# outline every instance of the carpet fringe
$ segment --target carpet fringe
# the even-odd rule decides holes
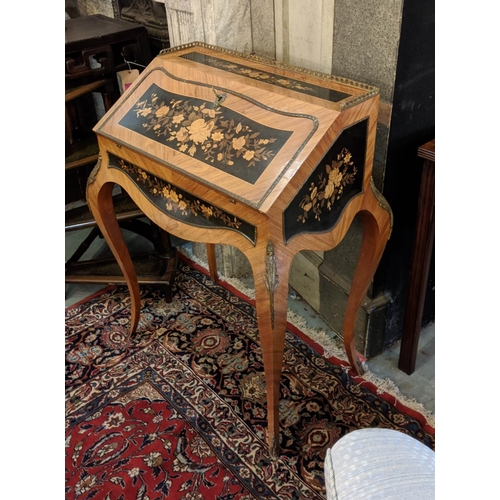
[[[394,397],[396,401],[408,408],[420,413],[431,427],[435,428],[435,415],[415,399],[403,395],[395,383],[389,378],[382,379],[369,370],[366,361],[362,361],[362,365],[365,372],[362,376],[356,376],[356,379],[361,379],[374,385],[377,387],[377,394],[385,393]],[[289,309],[287,311],[287,321],[300,330],[323,349],[323,354],[326,358],[333,357],[343,361],[348,361],[344,348],[339,348],[337,344],[325,330],[312,328],[308,327],[305,319]],[[228,278],[219,274],[219,278],[230,285],[249,298],[255,300],[255,295],[254,290],[246,285],[240,280],[236,278]],[[208,262],[202,260],[195,256],[190,247],[183,246],[177,249],[181,253],[208,272]],[[345,365],[344,369],[347,371],[351,368]]]
[[[382,379],[369,370],[366,360],[361,362],[365,373],[361,376],[356,376],[357,380],[361,379],[374,385],[377,387],[377,394],[385,393],[394,397],[398,402],[406,407],[414,410],[424,416],[430,426],[435,427],[435,417],[433,413],[425,408],[422,403],[418,402],[416,399],[407,397],[402,394],[396,384],[389,378]],[[288,309],[287,317],[288,321],[300,330],[323,349],[323,355],[327,358],[334,357],[343,361],[348,361],[346,353],[344,349],[339,347],[327,332],[321,329],[315,329],[308,327],[305,319]],[[347,371],[351,368],[346,365],[345,370]]]
[[[348,359],[344,349],[339,347],[338,345],[325,330],[317,328],[312,328],[308,326],[306,320],[295,312],[288,309],[287,314],[287,321],[300,330],[323,349],[323,355],[326,357],[335,357],[343,361],[348,361]]]
[[[361,378],[373,384],[377,387],[377,394],[386,393],[391,395],[400,403],[406,407],[416,411],[426,418],[428,424],[435,429],[435,417],[434,413],[424,407],[422,403],[418,402],[415,398],[408,397],[401,394],[400,390],[394,382],[388,378],[383,379],[378,377],[368,369],[366,362],[362,363],[365,373]]]

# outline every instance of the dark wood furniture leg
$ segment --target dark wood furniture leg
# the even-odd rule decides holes
[[[404,322],[401,347],[398,368],[409,375],[415,371],[416,359],[427,285],[433,246],[435,229],[434,218],[435,184],[435,139],[419,148],[418,156],[424,159],[418,206],[417,230],[410,274],[410,284]]]
[[[162,292],[167,303],[172,303],[172,287],[175,277],[175,273],[177,265],[177,249],[171,245],[170,236],[167,232],[155,224],[151,223],[151,229],[153,233],[153,241],[156,252],[159,258],[164,259],[166,263],[166,270],[163,276],[164,282],[159,287]]]
[[[170,244],[170,235],[151,221],[144,222],[140,220],[144,215],[141,211],[126,194],[122,194],[113,197],[114,212],[120,227],[139,235],[152,242],[155,250],[136,251],[133,256],[134,265],[136,269],[139,284],[156,285],[160,288],[167,303],[172,301],[172,285],[175,278],[177,259],[176,249]],[[90,233],[66,262],[65,282],[70,283],[83,283],[122,284],[126,282],[115,257],[96,257],[86,260],[82,258],[94,240],[102,235],[91,212],[87,206],[66,212],[66,231],[88,228],[93,228]]]
[[[215,244],[206,244],[207,256],[209,271],[212,281],[217,282],[218,282],[218,278],[216,258],[215,248]]]

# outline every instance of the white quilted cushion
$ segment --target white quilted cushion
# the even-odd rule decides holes
[[[359,500],[363,499],[378,500],[427,500],[434,499],[435,491],[435,452],[417,440],[401,432],[388,429],[370,428],[354,431],[346,435],[327,451],[324,470],[327,496],[327,500]]]

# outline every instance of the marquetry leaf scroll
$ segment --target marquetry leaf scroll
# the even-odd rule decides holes
[[[141,168],[113,155],[110,155],[110,168],[116,168],[126,173],[147,198],[165,213],[183,222],[202,227],[216,227],[234,230],[242,234],[254,244],[256,239],[256,230],[254,226],[212,204],[194,196],[178,187],[155,176]]]
[[[332,102],[339,102],[352,96],[346,93],[312,84],[308,84],[302,81],[284,76],[280,74],[275,74],[261,69],[258,70],[252,67],[236,63],[219,58],[195,52],[182,55],[181,57],[203,64],[214,67],[252,79],[295,91],[312,96],[328,100]]]

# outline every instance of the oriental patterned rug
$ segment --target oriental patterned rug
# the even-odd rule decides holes
[[[183,499],[187,500],[324,499],[323,462],[326,450],[345,434],[359,428],[380,427],[397,429],[414,437],[434,449],[434,430],[423,415],[400,404],[389,394],[379,394],[375,386],[354,376],[344,360],[324,357],[320,349],[291,323],[287,332],[281,388],[281,454],[277,462],[269,459],[266,441],[266,407],[264,374],[254,307],[251,301],[232,287],[213,283],[201,267],[180,260],[173,292],[173,303],[167,304],[155,287],[141,287],[142,313],[137,333],[131,339],[127,338],[130,302],[127,287],[111,287],[66,310],[66,498],[116,500]]]

